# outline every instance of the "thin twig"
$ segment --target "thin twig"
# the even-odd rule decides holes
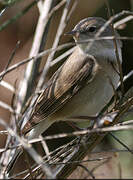
[[[101,158],[91,159],[80,161],[75,161],[63,163],[64,162],[50,163],[54,165],[67,164],[65,163],[70,164],[76,163],[74,164],[82,163],[91,162],[98,161],[102,161],[106,159],[109,159],[105,157],[106,158]],[[24,171],[18,173],[10,177],[11,178],[16,178],[18,176],[22,175],[26,173],[28,173],[25,177],[26,178],[28,178],[30,174],[28,172],[28,170],[24,170]],[[33,169],[33,166],[32,167],[33,170],[31,171],[33,172],[37,171],[40,167],[40,165],[38,166],[37,167]]]
[[[14,57],[19,46],[20,45],[20,41],[18,41],[16,45],[11,54],[7,64],[4,70],[6,71],[11,63]],[[3,81],[1,80],[5,77],[3,76],[5,75],[1,76],[0,81]]]
[[[122,65],[119,54],[118,50],[118,46],[115,34],[116,34],[115,31],[114,27],[112,26],[113,33],[115,38],[114,39],[114,44],[115,50],[117,61],[118,66],[120,74],[121,90],[123,96],[124,93],[124,89],[123,78]]]
[[[14,113],[14,111],[11,106],[7,104],[4,102],[0,101],[0,107],[1,107],[7,110],[12,113]]]
[[[109,162],[109,160],[113,157],[109,157],[108,159],[101,163],[95,166],[91,171],[92,174],[96,169],[105,164]]]
[[[2,86],[14,93],[15,92],[15,88],[10,84],[7,82],[3,80],[1,81],[0,82],[0,86]]]
[[[28,169],[30,176],[31,179],[34,179],[32,174],[32,170],[30,165],[29,158],[27,153],[28,152],[24,150],[24,153],[25,159]]]
[[[41,134],[39,137],[40,139],[41,137],[41,143],[43,148],[45,152],[47,157],[48,157],[48,161],[50,158],[50,154],[49,149],[46,142],[43,138]]]
[[[43,1],[39,1],[37,4],[38,10],[39,8],[39,13],[41,14],[43,6]]]
[[[124,24],[127,22],[128,22],[133,19],[133,16],[131,15],[130,15],[128,16],[127,17],[122,19],[123,20],[120,20],[115,23],[114,22],[114,27],[115,29],[120,28],[118,27]]]
[[[0,124],[5,127],[10,135],[14,137],[19,141],[17,142],[20,142],[24,148],[30,155],[35,161],[36,163],[37,161],[37,164],[41,165],[42,170],[44,171],[48,179],[49,178],[55,178],[55,177],[52,173],[50,169],[43,161],[42,157],[32,148],[31,144],[28,143],[26,139],[25,140],[21,138],[18,134],[14,132],[14,130],[9,127],[7,123],[5,123],[3,119],[0,119]],[[3,172],[5,172],[5,169],[1,170],[3,169],[0,170]],[[2,175],[4,173],[0,174]],[[5,166],[4,168],[6,168]]]
[[[0,31],[4,30],[8,25],[13,23],[18,19],[24,15],[26,13],[36,4],[38,0],[36,0],[32,2],[25,8],[16,15],[11,18],[5,22],[1,25],[0,26]]]
[[[66,22],[68,22],[74,12],[74,11],[76,8],[79,2],[79,0],[78,0],[74,1],[74,3],[72,5],[72,7],[69,12],[66,19]]]
[[[25,73],[24,78],[22,82],[19,86],[20,91],[19,89],[18,99],[17,108],[17,112],[20,113],[23,107],[24,106],[27,99],[31,93],[33,86],[33,82],[35,78],[37,71],[38,73],[38,68],[40,63],[37,60],[37,58],[35,58],[34,61],[29,62],[29,64],[27,66]],[[37,55],[40,51],[41,45],[43,43],[42,40],[44,40],[43,35],[44,37],[44,33],[47,23],[46,19],[51,8],[52,2],[52,0],[45,0],[43,4],[42,12],[41,12],[36,29],[36,30],[33,43],[32,46],[29,56],[29,58],[30,58]]]
[[[51,62],[50,67],[54,66],[56,64],[61,61],[61,60],[65,58],[69,55],[74,51],[75,47],[73,47],[61,55],[59,56]]]
[[[55,39],[52,47],[53,49],[57,48],[60,38],[64,29],[66,24],[65,21],[68,11],[68,8],[71,0],[67,0],[66,5],[63,12],[60,22],[57,32],[55,37],[56,37]],[[36,91],[37,89],[37,91],[40,90],[43,84],[47,73],[50,67],[50,64],[54,56],[55,52],[54,50],[53,50],[48,57],[47,61],[44,68],[39,81],[37,87]]]
[[[127,152],[131,152],[129,153],[133,154],[133,151],[124,143],[113,134],[110,132],[109,135],[110,135],[119,143],[125,148],[129,151]]]
[[[59,51],[65,48],[75,45],[75,43],[66,43],[62,45],[60,45],[56,48],[55,49],[51,48],[46,50],[42,52],[37,54],[37,55],[30,58],[27,58],[18,63],[15,64],[11,66],[6,70],[5,70],[0,73],[0,77],[10,72],[23,65],[31,61],[39,58],[46,55],[50,52],[54,50],[58,50]]]
[[[9,134],[8,133],[6,130],[2,130],[1,129],[0,134],[5,135]]]
[[[78,131],[71,133],[64,133],[55,135],[49,136],[44,137],[44,140],[51,140],[61,138],[67,137],[71,137],[81,135],[89,134],[98,133],[102,133],[116,131],[131,130],[133,130],[133,126],[131,125],[125,125],[121,126],[117,127],[119,126],[113,126],[102,128],[98,128],[91,130],[86,130]],[[31,140],[32,143],[35,142],[33,143],[37,142],[42,141],[38,138],[36,139]]]
[[[111,17],[110,18],[104,25],[105,26],[102,26],[96,34],[94,38],[95,38],[99,37],[104,30],[115,20],[124,15],[132,15],[133,17],[133,13],[129,11],[123,11]],[[88,51],[93,44],[95,40],[94,40],[89,44],[88,49]]]
[[[88,175],[92,177],[92,179],[95,179],[95,177],[91,171],[83,165],[82,164],[78,164],[78,166],[83,168],[88,174]]]
[[[37,55],[30,58],[27,58],[18,63],[15,64],[9,67],[6,71],[2,71],[0,74],[0,79],[1,77],[2,76],[10,72],[23,65],[31,61],[35,61],[34,60],[43,56],[46,56],[49,52],[57,50],[55,51],[59,51],[65,48],[67,48],[71,46],[73,46],[76,44],[74,43],[66,43],[61,45],[60,45],[56,48],[55,49],[51,48],[46,50],[42,52],[37,54]],[[79,43],[83,43],[90,42],[94,40],[101,40],[110,39],[114,39],[114,37],[110,36],[112,37],[98,37],[93,39],[89,39],[84,41],[80,41]],[[133,40],[133,37],[118,37],[115,39],[129,40]],[[54,60],[53,62],[50,63],[54,65]]]
[[[60,2],[54,7],[52,9],[49,13],[48,15],[49,19],[58,9],[59,11],[59,7],[60,8],[65,4],[67,0],[63,0]]]
[[[118,164],[119,172],[119,179],[122,179],[122,169],[120,161]]]

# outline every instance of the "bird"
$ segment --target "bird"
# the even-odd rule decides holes
[[[86,40],[95,38],[96,35],[99,31],[105,24],[106,20],[100,17],[88,17],[77,23],[77,25],[67,34],[73,36],[76,44],[75,48],[73,52],[52,76],[47,83],[47,87],[40,94],[36,103],[30,119],[22,128],[22,134],[29,140],[36,138],[41,134],[47,130],[53,123],[60,121],[72,121],[76,123],[80,126],[87,127],[89,124],[88,120],[84,120],[77,117],[84,116],[93,116],[97,115],[110,100],[114,94],[114,89],[116,89],[118,85],[120,77],[119,76],[119,69],[117,61],[116,51],[115,47],[114,40],[105,38],[105,39],[94,40],[91,46],[90,45],[91,42]],[[104,37],[113,36],[120,37],[117,31],[113,32],[112,26],[108,25],[101,33],[99,37]],[[122,43],[120,39],[116,39],[117,46],[119,58],[122,64],[122,55],[121,51],[122,47]]]

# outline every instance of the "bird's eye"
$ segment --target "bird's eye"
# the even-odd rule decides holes
[[[93,26],[89,28],[89,32],[95,32],[96,31],[96,27],[94,26]]]

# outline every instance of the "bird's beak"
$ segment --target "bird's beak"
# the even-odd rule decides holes
[[[63,35],[72,35],[72,36],[76,35],[77,31],[73,30],[69,32],[67,32]]]

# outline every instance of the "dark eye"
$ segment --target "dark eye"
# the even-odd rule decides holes
[[[96,31],[96,27],[94,26],[93,26],[89,28],[89,32],[95,32]]]

